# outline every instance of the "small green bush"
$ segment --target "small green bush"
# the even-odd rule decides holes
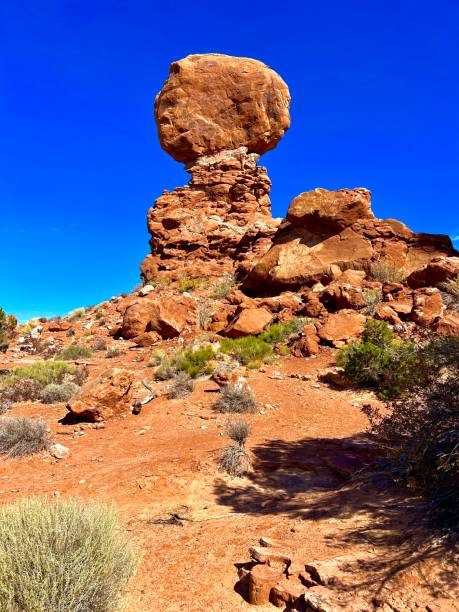
[[[69,346],[60,353],[57,358],[62,361],[67,361],[76,360],[82,358],[89,358],[92,354],[92,349],[74,344]]]
[[[11,457],[20,457],[34,454],[47,449],[50,443],[50,439],[48,431],[48,427],[44,421],[27,418],[13,418],[5,417],[0,420],[0,455]]]
[[[365,314],[370,316],[374,316],[376,312],[377,306],[381,303],[383,299],[383,295],[381,291],[372,289],[368,289],[363,292],[363,298],[365,305]]]
[[[0,610],[7,612],[115,612],[119,607],[121,598],[137,564],[137,553],[119,524],[114,509],[100,504],[69,500],[50,501],[43,499],[25,499],[17,502],[0,506]]]
[[[51,383],[42,389],[40,394],[40,398],[43,403],[50,404],[69,401],[79,389],[79,386],[72,382],[64,382],[60,384]]]
[[[222,278],[219,283],[215,286],[211,297],[214,299],[223,299],[229,295],[229,294],[236,285],[236,281],[234,275],[229,275]]]
[[[34,380],[40,383],[44,386],[53,383],[59,384],[63,382],[65,376],[71,374],[75,373],[76,369],[68,364],[56,361],[52,362],[48,361],[41,361],[29,366],[18,367],[14,370],[14,374],[17,378]]]
[[[336,360],[337,364],[343,367],[347,375],[361,386],[374,388],[381,399],[394,399],[402,396],[409,388],[416,376],[416,372],[419,361],[418,353],[415,345],[408,342],[394,341],[392,331],[386,322],[370,320],[366,322],[365,328],[361,341],[354,342],[339,350]]]
[[[234,339],[224,338],[221,342],[220,347],[221,353],[230,354],[241,363],[250,367],[257,367],[269,359],[273,351],[271,345],[259,337],[253,336],[247,336]]]
[[[272,345],[273,344],[281,343],[288,339],[292,335],[300,333],[306,324],[307,319],[299,318],[294,318],[289,321],[282,323],[275,323],[270,326],[267,331],[257,336],[259,339]]]
[[[206,285],[208,281],[206,278],[198,277],[191,278],[186,276],[183,276],[179,278],[178,288],[181,293],[190,292],[194,291]]]
[[[229,384],[222,388],[214,407],[218,412],[225,413],[252,413],[256,411],[256,402],[253,393],[249,387],[237,384]]]
[[[155,378],[158,380],[167,380],[176,377],[180,372],[191,378],[197,378],[198,376],[205,375],[212,373],[213,368],[210,362],[215,356],[214,352],[211,346],[207,345],[194,350],[192,349],[186,349],[171,356],[166,355],[161,352],[154,356],[153,364],[159,361],[160,363],[155,372]]]
[[[8,348],[10,342],[13,338],[15,329],[17,325],[17,319],[12,315],[6,315],[3,309],[0,308],[0,352],[6,352]]]
[[[183,372],[192,378],[212,373],[213,369],[209,362],[215,357],[212,347],[207,345],[194,350],[188,349],[179,354],[174,360],[174,364],[177,372]]]

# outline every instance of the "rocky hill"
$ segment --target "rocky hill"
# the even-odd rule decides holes
[[[396,508],[408,502],[402,493],[389,487],[353,488],[351,477],[369,463],[375,451],[365,431],[368,423],[360,408],[381,406],[374,394],[349,383],[335,364],[335,350],[362,336],[367,319],[387,322],[397,338],[416,341],[432,334],[459,337],[459,256],[447,235],[415,234],[402,221],[377,219],[372,212],[370,190],[360,187],[331,191],[321,188],[299,194],[289,205],[285,220],[272,218],[269,196],[271,185],[266,168],[258,164],[261,155],[276,146],[290,125],[288,87],[276,72],[256,60],[211,54],[193,55],[171,64],[168,77],[154,104],[160,145],[191,174],[189,184],[161,194],[147,214],[151,251],[141,265],[142,284],[133,291],[57,319],[36,321],[17,329],[3,360],[0,406],[10,415],[45,418],[60,449],[14,463],[10,458],[0,465],[6,483],[4,499],[30,494],[80,495],[118,502],[123,519],[145,552],[145,559],[129,595],[129,610],[246,610],[250,604],[312,610],[453,610],[457,600],[450,560],[430,551],[412,530],[412,549],[401,536],[412,519]],[[252,428],[250,469],[237,480],[217,473],[218,456],[229,418],[214,402],[228,387],[253,404],[246,416]],[[56,362],[69,364],[60,377],[45,383],[74,385],[67,397],[54,396],[32,367]],[[250,548],[250,562],[246,550],[262,536],[262,547]],[[416,547],[426,553],[422,561],[413,557]]]

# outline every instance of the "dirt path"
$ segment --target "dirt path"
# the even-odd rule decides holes
[[[318,359],[287,359],[251,375],[250,382],[261,408],[258,414],[248,416],[253,429],[249,442],[256,470],[251,478],[233,480],[218,472],[216,461],[221,448],[228,442],[222,430],[228,418],[212,411],[216,388],[211,381],[200,381],[192,395],[182,400],[156,399],[138,415],[110,421],[102,430],[57,424],[66,412],[64,406],[21,405],[14,408],[11,415],[42,416],[50,425],[56,441],[70,448],[70,456],[61,462],[48,457],[0,461],[0,502],[37,494],[77,496],[115,503],[125,524],[142,551],[142,562],[128,594],[130,612],[220,611],[252,610],[238,591],[236,565],[249,561],[248,548],[264,535],[286,540],[304,559],[326,559],[345,554],[363,561],[342,588],[346,601],[352,601],[355,591],[387,602],[402,593],[401,605],[381,609],[457,610],[453,597],[455,576],[447,576],[436,551],[427,555],[420,540],[419,553],[424,559],[413,567],[411,563],[416,528],[408,523],[414,517],[407,510],[408,501],[384,486],[350,486],[346,476],[367,460],[372,451],[364,435],[367,423],[359,407],[371,397],[359,391],[337,391],[317,382],[314,373],[332,363],[332,354],[324,350]],[[388,578],[388,569],[394,570],[399,562],[407,566],[401,586],[398,578]],[[154,524],[156,519],[168,519],[173,513],[185,518],[181,524]],[[292,378],[294,374],[311,374],[311,381]],[[149,375],[145,362],[135,366]]]

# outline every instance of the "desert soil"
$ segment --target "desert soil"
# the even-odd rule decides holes
[[[366,403],[378,403],[371,394],[357,390],[335,390],[317,380],[317,373],[334,363],[332,350],[324,349],[315,359],[284,358],[260,371],[251,371],[249,380],[260,406],[258,413],[247,417],[253,428],[248,444],[254,463],[254,473],[246,479],[232,479],[218,471],[218,455],[228,441],[223,430],[228,417],[212,410],[218,388],[211,380],[200,380],[191,396],[178,400],[158,398],[143,408],[141,414],[111,420],[98,429],[84,425],[63,425],[58,422],[66,413],[65,405],[16,404],[10,416],[42,417],[49,423],[55,441],[70,448],[70,456],[62,461],[46,456],[0,461],[0,501],[4,503],[30,495],[71,496],[116,503],[122,521],[140,548],[141,559],[138,572],[130,585],[127,608],[131,612],[219,611],[230,612],[253,609],[244,598],[244,588],[238,584],[237,565],[249,562],[248,548],[265,535],[283,540],[304,561],[348,555],[352,562],[338,589],[344,609],[352,609],[352,601],[376,602],[382,610],[457,610],[457,594],[452,561],[444,556],[441,545],[428,539],[418,511],[418,502],[383,480],[364,478],[354,482],[347,476],[367,463],[374,452],[365,433],[367,421],[360,408]],[[129,367],[151,378],[146,349],[129,350]],[[298,374],[311,376],[309,381],[291,377]],[[103,366],[94,358],[91,368]]]

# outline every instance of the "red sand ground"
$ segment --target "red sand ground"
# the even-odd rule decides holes
[[[451,562],[444,559],[441,547],[427,548],[414,508],[410,511],[401,491],[366,483],[352,487],[343,476],[343,455],[366,452],[367,445],[360,439],[368,424],[359,407],[374,397],[362,391],[335,391],[314,379],[307,381],[290,378],[292,373],[313,374],[334,362],[331,352],[324,350],[317,359],[286,358],[266,368],[266,372],[251,372],[250,381],[257,401],[265,405],[258,414],[248,416],[253,431],[248,443],[256,466],[251,478],[232,479],[217,471],[219,450],[228,442],[223,430],[228,417],[212,411],[216,387],[212,381],[199,381],[193,394],[181,400],[156,399],[143,409],[141,415],[112,420],[102,429],[84,427],[82,437],[74,434],[82,427],[57,424],[66,412],[64,405],[47,406],[32,404],[15,406],[10,415],[41,416],[49,423],[56,441],[70,448],[70,457],[61,461],[45,456],[0,462],[0,501],[5,502],[31,495],[78,496],[117,504],[122,520],[141,549],[142,561],[128,593],[128,610],[137,612],[216,611],[230,612],[253,609],[239,592],[236,564],[249,561],[248,547],[257,543],[261,535],[284,539],[306,560],[325,559],[345,554],[361,561],[359,569],[354,568],[340,589],[349,611],[357,591],[369,603],[375,596],[383,610],[457,610],[456,576]],[[147,351],[134,352],[139,361],[135,366],[150,376]],[[182,525],[152,524],[152,519],[169,518],[174,513],[184,518]]]

